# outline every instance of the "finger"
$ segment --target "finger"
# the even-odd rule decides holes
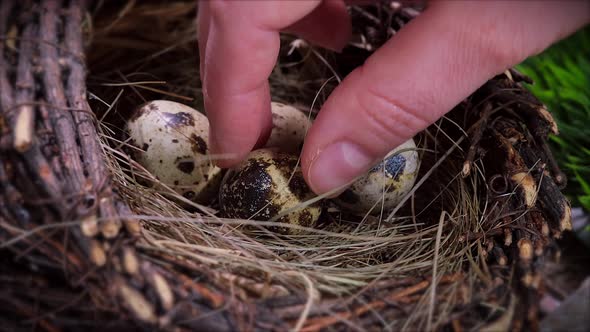
[[[199,55],[202,57],[205,53],[205,46],[207,42],[209,31],[209,11],[206,2],[200,1],[202,2],[198,2],[197,19],[196,17],[197,29],[197,38],[199,51]],[[202,80],[204,75],[204,61],[200,61],[200,68],[199,72]]]
[[[300,20],[285,29],[286,32],[290,32],[295,34],[311,43],[336,51],[339,51],[346,46],[352,34],[350,17],[347,11],[346,4],[341,0],[324,0],[315,10]]]
[[[316,193],[321,194],[345,185],[364,172],[390,151],[434,122],[492,77],[529,56],[539,52],[555,41],[574,31],[588,21],[588,2],[450,2],[435,2],[425,12],[407,25],[391,40],[369,58],[363,66],[352,72],[330,96],[320,112],[307,136],[302,155],[302,165],[306,181]]]
[[[211,126],[210,147],[213,154],[224,155],[226,159],[219,159],[215,162],[222,167],[231,167],[241,160],[268,135],[271,126],[270,97],[268,78],[274,66],[279,50],[280,43],[278,31],[292,24],[313,10],[320,4],[320,0],[310,1],[211,1],[201,2],[203,23],[201,34],[205,43],[200,46],[204,104]]]

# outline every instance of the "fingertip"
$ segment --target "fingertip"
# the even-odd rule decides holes
[[[311,179],[311,175],[310,173],[312,160],[317,157],[318,151],[311,152],[310,148],[310,144],[306,138],[303,144],[300,157],[300,161],[301,165],[302,175],[309,188],[317,195],[321,195],[321,193],[314,185]]]
[[[209,144],[210,152],[212,163],[216,166],[220,168],[225,169],[231,168],[237,165],[240,161],[240,157],[236,155],[232,155],[224,153],[223,149],[220,148],[217,140],[215,135],[212,131],[209,137]]]
[[[251,151],[264,145],[269,136],[272,125],[269,97],[268,86],[263,84],[258,91],[253,91],[252,95],[246,95],[223,98],[214,102],[207,102],[210,113],[210,149],[217,166],[223,168],[231,168],[244,160]]]
[[[248,145],[236,146],[232,149],[228,149],[227,138],[222,140],[218,139],[216,135],[212,133],[210,137],[209,145],[213,163],[218,167],[225,169],[234,167],[244,160],[251,151],[256,148],[257,143],[251,145],[249,148]]]
[[[267,142],[269,138],[272,131],[273,124],[272,120],[272,116],[271,112],[263,112],[261,115],[261,128],[259,136],[257,141],[253,148],[256,149],[263,147]]]

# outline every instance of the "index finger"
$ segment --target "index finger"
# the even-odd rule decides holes
[[[199,8],[199,45],[201,60],[201,76],[205,109],[211,124],[210,143],[212,153],[228,156],[215,162],[222,167],[229,167],[243,159],[270,130],[271,124],[269,78],[279,53],[280,41],[279,31],[301,19],[320,4],[320,0],[311,1],[211,1],[201,2]]]

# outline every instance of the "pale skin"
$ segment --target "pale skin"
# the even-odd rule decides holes
[[[308,133],[301,156],[301,164],[305,180],[316,194],[323,194],[342,187],[364,172],[390,151],[440,118],[489,79],[564,38],[590,22],[590,1],[493,1],[432,1],[424,12],[402,29],[361,66],[348,75],[329,97]],[[344,0],[234,1],[212,0],[199,2],[198,35],[205,109],[211,123],[211,152],[227,156],[216,163],[221,167],[231,167],[242,161],[250,151],[264,144],[271,130],[270,96],[268,78],[276,62],[280,46],[279,33],[288,30],[316,45],[334,50],[343,49],[352,32]]]

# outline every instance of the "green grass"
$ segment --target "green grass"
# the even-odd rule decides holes
[[[590,211],[590,27],[586,27],[575,34],[549,48],[539,55],[529,58],[516,68],[534,80],[534,84],[526,87],[544,103],[545,103],[556,119],[560,131],[559,135],[550,137],[552,149],[561,167],[568,177],[568,185],[565,192],[575,205],[584,207],[586,211]]]

